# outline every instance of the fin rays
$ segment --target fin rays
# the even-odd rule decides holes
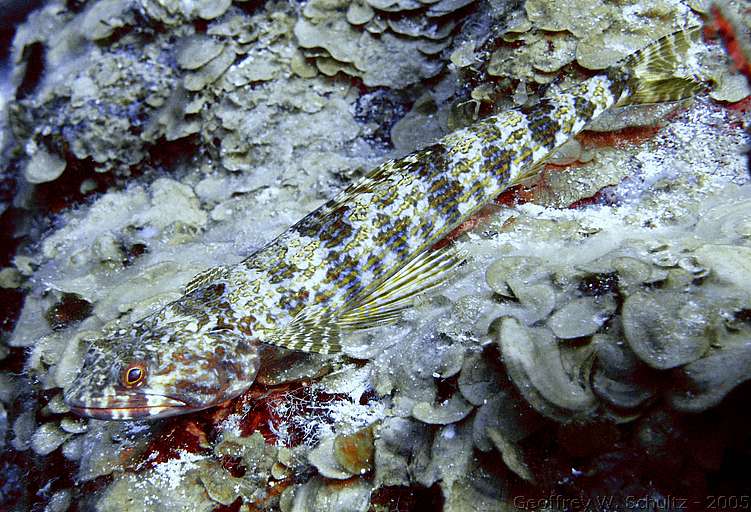
[[[392,324],[397,321],[405,310],[411,306],[414,297],[440,286],[466,258],[465,254],[450,248],[433,251],[425,251],[403,268],[373,289],[366,289],[362,294],[351,301],[333,310],[323,307],[309,307],[301,311],[295,319],[280,332],[265,342],[286,348],[305,352],[328,353],[341,352],[341,334]]]
[[[465,257],[452,250],[424,251],[404,267],[382,282],[366,288],[356,297],[343,304],[333,305],[307,306],[287,326],[266,342],[291,349],[309,352],[330,353],[341,351],[341,338],[344,333],[385,325],[395,322],[416,296],[434,288],[443,282],[451,270],[459,266]],[[705,83],[681,62],[691,49],[700,34],[700,27],[681,30],[660,39],[633,54],[622,62],[615,75],[628,81],[628,94],[619,102],[619,106],[681,100],[691,96],[705,88]],[[383,182],[390,180],[397,165],[402,165],[400,172],[407,172],[410,161],[405,160],[401,162],[386,162],[345,190],[312,217],[306,218],[302,222],[319,220],[342,205],[346,205],[355,195],[377,191]],[[521,182],[536,174],[541,161],[537,166],[530,167],[511,184]],[[411,156],[413,162],[422,158],[423,152]],[[429,153],[429,148],[422,151]]]
[[[631,86],[632,93],[620,101],[618,106],[637,104],[647,104],[681,100],[688,98],[706,89],[707,85],[701,78],[691,74],[687,77],[685,71],[680,69],[679,65],[688,53],[691,47],[698,41],[701,31],[700,27],[687,28],[663,37],[628,57],[625,61],[625,65],[631,68],[633,75]]]
[[[227,272],[227,267],[223,266],[216,266],[203,271],[194,276],[185,286],[183,292],[184,294],[188,294],[206,285],[223,276]]]

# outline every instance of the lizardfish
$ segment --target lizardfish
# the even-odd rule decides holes
[[[287,230],[270,243],[236,265],[215,267],[198,275],[185,287],[184,296],[146,317],[91,341],[80,372],[65,393],[66,402],[75,413],[96,418],[117,420],[164,417],[208,408],[236,397],[251,386],[259,369],[261,348],[268,344],[305,352],[338,353],[345,334],[394,322],[417,294],[437,286],[463,258],[452,248],[430,250],[436,243],[506,189],[533,175],[545,159],[602,113],[617,105],[671,101],[691,96],[705,87],[701,80],[680,71],[677,56],[689,52],[700,30],[684,29],[650,44],[615,66],[567,90],[551,94],[534,106],[506,111],[449,134],[433,144],[399,159],[387,161]]]

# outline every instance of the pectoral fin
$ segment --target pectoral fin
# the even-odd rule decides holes
[[[360,330],[392,323],[397,320],[403,311],[411,306],[414,298],[442,284],[453,272],[459,266],[467,259],[465,254],[450,247],[434,251],[425,251],[406,266],[377,287],[349,305],[338,317],[340,325],[349,330]]]
[[[336,309],[312,306],[304,309],[280,332],[265,342],[290,349],[307,352],[326,353],[341,352],[341,339],[344,334],[395,323],[404,311],[411,306],[415,297],[440,285],[451,275],[453,270],[465,261],[466,255],[450,248],[434,251],[425,251],[402,269],[374,288],[365,290],[361,295]]]
[[[328,309],[313,306],[304,309],[282,330],[263,342],[285,348],[306,352],[312,352],[324,354],[341,352],[341,340],[342,330]]]
[[[556,149],[553,149],[551,152],[539,161],[527,168],[521,170],[519,174],[510,180],[506,188],[511,188],[518,185],[523,185],[527,186],[532,184],[538,177],[545,166],[549,158],[555,153]]]

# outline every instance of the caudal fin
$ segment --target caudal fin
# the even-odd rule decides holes
[[[681,30],[663,37],[628,57],[623,65],[631,70],[632,76],[630,86],[631,94],[621,100],[619,106],[634,104],[647,104],[681,100],[692,96],[708,88],[708,82],[691,71],[687,62],[690,58],[693,48],[700,43],[701,26]]]

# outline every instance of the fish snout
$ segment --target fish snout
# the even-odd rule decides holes
[[[109,394],[93,395],[72,390],[64,395],[64,401],[70,408],[72,412],[78,415],[103,420],[117,420],[154,419],[189,412],[195,409],[184,401],[168,396],[131,390]]]

